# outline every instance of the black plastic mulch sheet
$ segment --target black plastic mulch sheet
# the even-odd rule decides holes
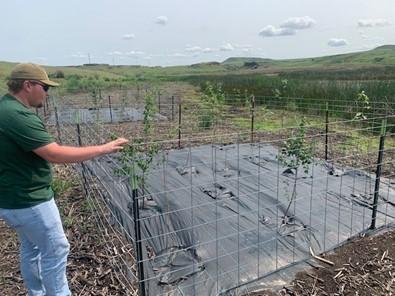
[[[249,282],[277,269],[309,257],[311,248],[316,254],[332,248],[370,227],[371,221],[375,176],[353,168],[340,166],[316,159],[306,175],[300,167],[296,184],[296,199],[290,200],[294,186],[295,172],[279,165],[277,158],[278,150],[270,145],[235,144],[226,146],[204,146],[161,153],[147,176],[144,188],[139,190],[140,216],[144,260],[145,284],[149,295],[202,295],[233,294],[232,289]],[[134,228],[131,206],[130,190],[124,178],[114,176],[114,163],[103,158],[98,162],[88,162],[88,167],[99,179],[109,193],[109,201],[118,221],[133,238]],[[380,226],[395,221],[395,184],[382,177],[376,225]]]
[[[79,108],[79,109],[63,107],[63,108],[57,110],[57,118],[54,112],[51,114],[48,120],[48,124],[55,125],[58,120],[58,124],[91,123],[99,122],[104,123],[111,123],[135,121],[142,121],[144,117],[144,108],[139,108],[139,109],[128,107],[98,108]],[[155,118],[157,120],[164,120],[167,118],[164,116],[156,113]]]

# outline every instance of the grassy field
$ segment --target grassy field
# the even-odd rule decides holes
[[[127,66],[116,66],[97,64],[79,66],[55,67],[45,67],[51,76],[61,81],[74,79],[95,81],[103,87],[111,87],[115,84],[126,83],[132,81],[151,80],[156,79],[169,80],[189,79],[194,76],[199,80],[220,76],[237,75],[257,76],[266,75],[271,76],[276,75],[287,78],[309,79],[350,79],[379,76],[383,79],[395,77],[395,45],[386,45],[367,51],[329,56],[299,59],[276,60],[257,58],[230,58],[221,63],[216,62],[195,64],[187,66],[159,67]],[[0,62],[0,80],[4,81],[15,63]]]
[[[352,105],[358,93],[364,91],[368,96],[375,109],[382,109],[387,108],[392,112],[395,99],[395,45],[386,45],[368,51],[321,57],[299,59],[277,60],[254,58],[230,58],[221,63],[216,62],[196,64],[188,66],[160,67],[126,66],[115,66],[99,64],[94,64],[79,66],[55,67],[45,67],[51,78],[61,83],[58,94],[62,95],[84,93],[94,93],[98,90],[114,90],[143,88],[146,84],[153,85],[169,82],[184,82],[202,88],[208,80],[214,84],[221,84],[224,91],[227,95],[227,103],[242,101],[246,95],[256,95],[258,104],[267,104],[275,108],[284,108],[290,102],[278,98],[303,98],[303,103],[293,102],[299,110],[312,106],[319,109],[324,108],[326,101],[337,102],[347,102],[347,105]],[[6,90],[6,78],[15,63],[0,62],[0,90],[3,94]],[[332,112],[345,111],[335,103],[330,106]]]

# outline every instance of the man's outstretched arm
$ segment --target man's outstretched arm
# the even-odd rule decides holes
[[[36,154],[49,162],[54,163],[75,163],[84,161],[92,159],[99,156],[116,152],[122,149],[124,145],[129,141],[123,138],[119,138],[115,140],[101,145],[91,146],[77,147],[60,145],[54,142],[44,146],[38,148],[33,150]]]

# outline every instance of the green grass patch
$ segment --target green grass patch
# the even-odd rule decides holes
[[[73,184],[73,182],[71,179],[65,180],[61,178],[55,177],[54,178],[51,185],[52,189],[54,192],[55,196],[63,195],[65,193],[72,188]]]
[[[347,133],[346,140],[338,144],[338,145],[343,151],[351,153],[357,151],[364,154],[377,152],[378,154],[380,139],[380,135],[376,133],[375,134],[362,131],[353,130]],[[387,149],[395,147],[395,139],[392,137],[386,137],[385,140],[384,149]]]
[[[325,123],[323,118],[319,118],[311,116],[307,116],[299,112],[284,111],[278,110],[270,110],[264,109],[261,113],[257,113],[254,119],[254,131],[266,131],[271,132],[276,131],[283,128],[293,128],[297,127],[300,123],[302,117],[304,116],[308,126],[311,126],[323,128]],[[232,122],[237,126],[244,129],[251,129],[251,118],[241,117],[235,117]]]

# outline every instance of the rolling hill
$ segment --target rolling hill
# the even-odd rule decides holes
[[[255,63],[259,68],[281,69],[288,68],[305,68],[330,67],[360,67],[362,66],[367,67],[380,65],[382,66],[395,65],[395,45],[384,45],[371,50],[351,53],[328,56],[308,58],[279,60],[259,58],[237,58],[235,57],[229,58],[222,63],[223,65],[237,67],[242,67],[246,65],[251,65]]]
[[[250,74],[259,73],[266,74],[282,72],[290,72],[308,70],[320,71],[335,70],[353,70],[361,68],[380,68],[390,66],[395,66],[395,45],[384,45],[371,50],[351,53],[328,56],[296,59],[290,59],[278,60],[262,58],[244,57],[231,57],[222,62],[200,63],[187,66],[157,67],[131,66],[116,66],[101,64],[94,65],[45,67],[50,75],[54,75],[56,71],[62,71],[65,77],[72,76],[90,78],[111,80],[134,79],[167,78],[176,79],[179,77],[199,75],[236,74]],[[0,80],[5,80],[15,63],[4,62],[0,62]]]

